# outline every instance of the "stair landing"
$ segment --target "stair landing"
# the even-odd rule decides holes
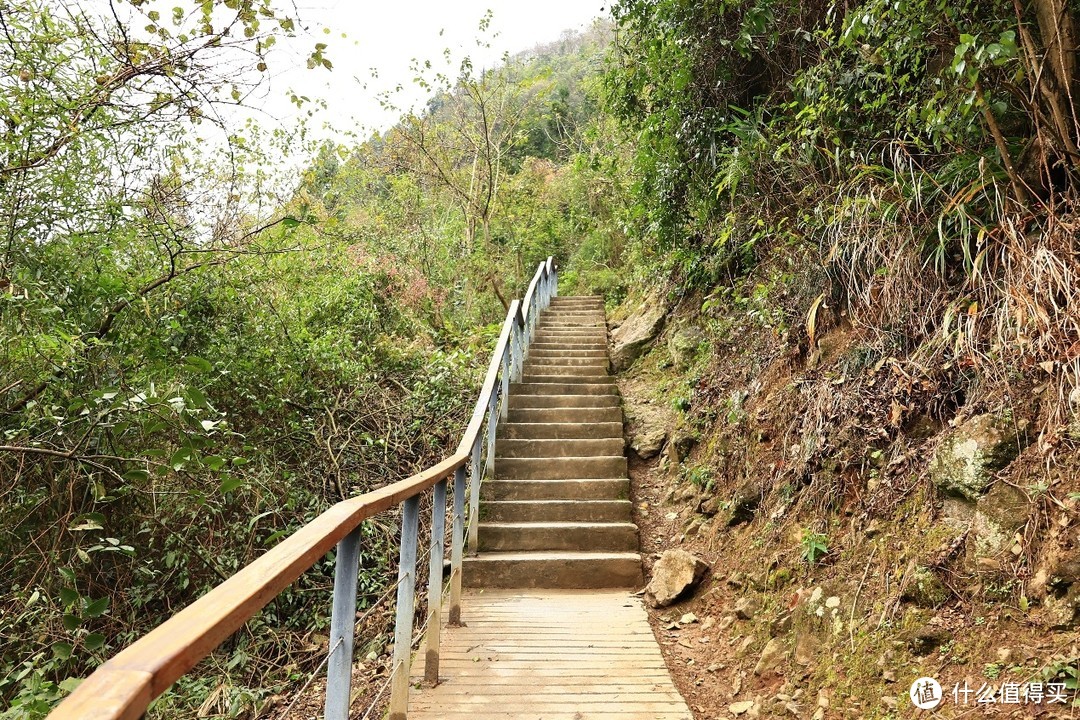
[[[523,719],[534,720],[692,720],[691,712],[673,684],[640,601],[625,591],[601,591],[545,590],[541,591],[469,590],[462,599],[464,626],[444,629],[439,685],[412,692],[408,714],[410,720],[443,718],[465,720]],[[413,668],[414,687],[425,677],[422,661]]]

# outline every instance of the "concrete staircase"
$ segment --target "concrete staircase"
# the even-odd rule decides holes
[[[557,297],[543,314],[524,367],[522,382],[510,385],[508,418],[498,427],[494,477],[485,480],[481,492],[478,556],[465,559],[463,581],[469,587],[510,588],[624,588],[641,586],[642,574],[636,525],[632,524],[627,462],[623,452],[623,419],[617,387],[608,372],[607,332],[602,301],[599,297]]]

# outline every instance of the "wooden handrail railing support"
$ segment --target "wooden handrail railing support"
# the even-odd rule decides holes
[[[443,573],[446,510],[447,506],[447,479],[435,484],[433,495],[428,590],[428,602],[425,663],[425,679],[433,686],[439,683]]]
[[[404,501],[402,508],[401,541],[399,564],[393,659],[391,669],[391,696],[389,712],[389,720],[405,720],[407,714],[412,646],[412,636],[419,522],[419,495],[415,495]]]
[[[359,526],[339,541],[336,555],[334,584],[325,705],[325,720],[349,720],[352,663],[353,657],[361,532]]]
[[[464,538],[466,481],[464,467],[459,467],[454,473],[451,552],[451,572],[449,622],[450,626],[460,626],[461,619],[462,571]]]

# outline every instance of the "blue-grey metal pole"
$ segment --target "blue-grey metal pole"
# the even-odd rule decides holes
[[[481,470],[481,436],[478,432],[473,445],[471,455],[471,472],[469,512],[468,545],[470,554],[475,555],[478,551],[478,527],[479,513],[478,509],[480,494]]]
[[[461,613],[462,574],[465,516],[464,517],[466,485],[465,469],[463,465],[455,471],[453,497],[452,542],[451,549],[451,574],[449,624],[453,626],[460,626]]]
[[[502,401],[500,413],[500,420],[505,421],[508,415],[509,403],[509,389],[510,377],[512,373],[511,366],[511,350],[509,345],[505,347],[501,363],[501,393]]]
[[[513,376],[514,381],[521,381],[523,374],[522,331],[520,311],[514,321],[512,333],[512,354]]]
[[[434,486],[433,496],[428,591],[428,612],[426,638],[425,669],[425,679],[432,685],[438,685],[439,679],[443,575],[443,565],[445,538],[445,528],[447,489],[447,480],[444,479]]]
[[[410,661],[412,640],[418,535],[419,496],[412,496],[403,502],[397,597],[394,648],[389,716],[390,720],[405,720],[408,706]]]
[[[488,477],[493,477],[495,466],[495,449],[496,433],[498,418],[498,405],[501,387],[497,383],[493,388],[488,404],[487,415],[487,446],[486,471]]]
[[[348,720],[350,706],[352,661],[353,657],[360,542],[360,529],[356,528],[339,542],[336,558],[330,641],[330,653],[328,661],[325,712],[325,720]]]

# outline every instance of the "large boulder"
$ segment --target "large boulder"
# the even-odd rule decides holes
[[[974,416],[950,432],[938,448],[930,462],[930,475],[935,485],[945,494],[977,501],[990,485],[994,473],[1016,458],[1027,442],[1026,422],[1013,422],[1010,418],[987,414]]]
[[[647,404],[628,406],[628,413],[630,421],[629,442],[631,448],[641,459],[649,459],[658,455],[662,449],[668,437],[668,430],[675,420],[669,411],[662,407]]]
[[[653,567],[651,579],[645,590],[645,601],[652,608],[666,607],[691,592],[701,581],[709,570],[709,565],[694,555],[682,549],[666,550]]]
[[[667,308],[653,298],[646,301],[617,327],[611,333],[612,348],[611,353],[612,363],[616,371],[624,370],[643,354],[648,345],[656,338],[662,329],[667,313]]]

